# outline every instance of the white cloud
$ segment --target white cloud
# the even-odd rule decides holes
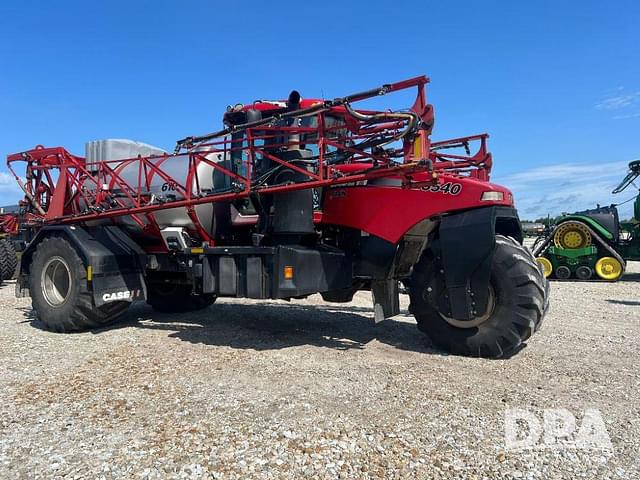
[[[24,197],[24,194],[11,174],[4,172],[0,172],[0,206],[14,205],[18,203],[18,201]]]
[[[624,108],[634,104],[640,99],[640,90],[635,92],[625,93],[608,97],[603,100],[596,105],[596,108],[604,110],[616,110]]]
[[[11,174],[4,172],[0,172],[0,192],[21,192],[21,190],[17,183],[15,179]]]
[[[492,180],[509,188],[513,191],[521,218],[530,219],[550,215],[554,216],[564,212],[572,212],[596,207],[596,204],[605,205],[623,202],[637,193],[632,186],[620,194],[612,196],[611,192],[626,174],[628,161],[616,161],[596,164],[590,163],[567,163],[538,167],[521,172],[501,177],[496,176]],[[621,216],[625,218],[631,216],[632,204],[629,203],[621,207]]]
[[[634,118],[636,118],[640,117],[640,112],[638,112],[634,113],[621,115],[617,115],[613,117],[613,119],[618,120]]]

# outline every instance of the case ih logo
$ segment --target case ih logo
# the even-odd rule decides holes
[[[106,302],[114,301],[131,300],[136,298],[140,296],[141,292],[140,290],[133,290],[131,291],[122,291],[110,293],[105,293],[102,297],[103,301]]]

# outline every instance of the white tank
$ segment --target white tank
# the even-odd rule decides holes
[[[145,143],[126,139],[106,139],[92,141],[85,144],[85,158],[87,166],[91,170],[93,165],[98,162],[108,160],[114,160],[134,158],[140,155],[144,156],[161,155],[168,153],[165,150]]]
[[[87,160],[88,169],[97,162],[107,160],[124,160],[120,163],[110,163],[111,168],[115,168],[116,173],[128,184],[133,186],[137,185],[138,180],[139,162],[134,159],[138,156],[161,155],[148,160],[181,185],[187,185],[190,160],[189,155],[169,155],[161,149],[138,142],[127,140],[104,140],[87,143],[87,153],[92,155]],[[160,228],[173,227],[182,227],[195,230],[196,226],[185,208],[174,208],[152,212]],[[151,172],[148,178],[148,186],[144,192],[155,197],[158,201],[184,199],[181,194],[159,174]],[[197,183],[195,177],[191,181],[191,188],[195,191],[197,184],[201,191],[214,190],[214,168],[202,161],[197,168]],[[214,234],[215,223],[213,203],[193,206],[197,223],[210,234]],[[125,215],[114,220],[134,233],[142,228],[129,216]],[[224,161],[225,155],[221,152],[207,154],[205,158],[216,163]],[[106,187],[113,193],[117,195],[119,188],[113,181]],[[95,190],[95,184],[89,181],[84,183],[87,189]],[[118,200],[126,205],[130,201],[125,197],[119,195]],[[138,215],[138,219],[144,223],[148,223],[144,215]]]

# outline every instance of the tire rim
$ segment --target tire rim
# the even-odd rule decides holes
[[[556,247],[564,249],[575,249],[587,247],[592,244],[591,234],[585,225],[575,220],[560,224],[555,233],[553,240]]]
[[[591,278],[593,274],[593,271],[587,266],[581,266],[576,269],[576,275],[579,279],[583,280],[587,280]]]
[[[560,279],[568,279],[570,278],[572,273],[570,268],[564,265],[562,265],[556,269],[556,277]]]
[[[476,327],[488,320],[493,315],[496,304],[496,297],[494,289],[492,285],[489,285],[489,293],[487,301],[487,310],[482,316],[476,317],[470,320],[460,320],[452,318],[440,313],[440,315],[446,322],[455,327],[464,329]]]
[[[66,302],[70,294],[73,285],[70,269],[66,261],[62,257],[56,256],[49,259],[44,266],[41,277],[42,290],[44,298],[49,305],[53,307],[58,307]]]
[[[619,278],[623,272],[623,267],[619,261],[615,258],[611,257],[601,257],[596,263],[595,268],[596,272],[600,278],[607,280],[615,280]]]
[[[553,271],[553,266],[550,260],[545,257],[539,257],[537,258],[536,259],[537,263],[542,267],[544,277],[547,278],[550,276]]]

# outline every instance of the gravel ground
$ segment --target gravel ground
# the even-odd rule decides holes
[[[640,265],[635,264],[623,282],[615,283],[553,283],[551,310],[541,331],[512,359],[495,361],[447,356],[432,348],[406,313],[396,319],[375,325],[368,295],[360,292],[350,305],[323,304],[318,296],[290,303],[222,300],[203,312],[173,316],[156,314],[143,304],[132,308],[121,325],[97,332],[67,335],[44,332],[32,318],[28,300],[13,298],[13,283],[0,288],[0,478],[453,478],[640,478],[640,406],[639,397]],[[510,450],[504,442],[505,412],[512,408],[525,408],[540,418],[545,409],[565,409],[575,415],[580,426],[585,409],[597,409],[602,417],[613,448]]]

